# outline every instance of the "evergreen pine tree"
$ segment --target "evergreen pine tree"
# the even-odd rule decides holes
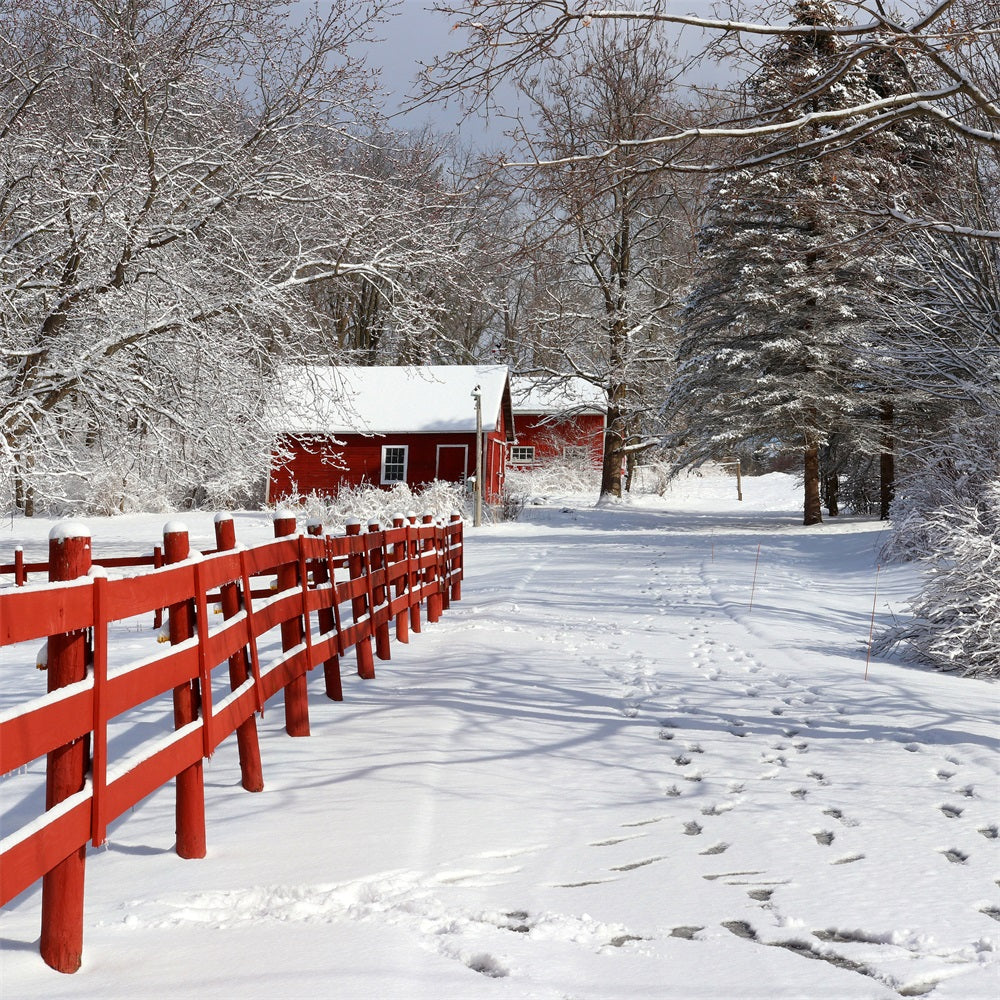
[[[687,304],[678,371],[669,403],[681,447],[678,464],[690,464],[751,447],[801,454],[803,464],[805,525],[821,521],[821,452],[830,458],[849,444],[878,453],[877,420],[861,442],[866,429],[853,421],[861,397],[875,388],[858,347],[867,341],[872,312],[858,290],[878,287],[877,256],[858,251],[869,225],[850,210],[870,195],[879,178],[899,173],[881,163],[888,145],[880,142],[847,146],[820,157],[804,147],[799,155],[729,174],[717,188],[713,214],[702,235],[703,274]],[[839,87],[828,90],[818,84],[845,57],[842,43],[832,28],[843,22],[834,4],[824,0],[799,0],[790,7],[793,23],[813,27],[812,32],[792,36],[764,52],[760,69],[748,82],[747,95],[764,122],[775,107],[794,115],[806,115],[874,98],[873,78],[861,60],[842,75]],[[799,129],[798,143],[806,147],[821,126],[806,124]],[[769,150],[765,141],[755,151],[764,160]]]

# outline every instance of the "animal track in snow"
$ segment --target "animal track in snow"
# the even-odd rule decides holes
[[[619,866],[613,866],[608,870],[619,872],[626,872],[635,870],[639,868],[645,867],[666,859],[665,856],[656,856],[630,863]]]
[[[612,846],[632,840],[640,839],[646,835],[643,834],[632,834],[634,835],[622,836],[589,843],[588,846],[595,847],[601,847]]]
[[[700,809],[702,814],[708,816],[716,816],[732,810],[735,806],[730,802],[714,802]]]
[[[700,855],[707,856],[718,855],[723,853],[731,846],[725,842],[720,842],[700,852]]]
[[[661,822],[664,817],[658,816],[647,819],[620,824],[624,828],[630,828],[641,827],[655,824]]]
[[[955,848],[948,849],[942,849],[939,851],[949,862],[957,864],[965,864],[971,856]]]

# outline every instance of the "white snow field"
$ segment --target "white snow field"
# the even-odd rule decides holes
[[[73,977],[49,971],[38,955],[40,888],[23,893],[0,916],[3,997],[90,998],[536,998],[550,1000],[932,997],[936,1000],[995,1000],[1000,992],[999,686],[878,659],[865,665],[882,524],[850,517],[803,529],[799,495],[790,476],[746,479],[740,504],[731,478],[691,476],[668,493],[600,508],[563,498],[526,509],[520,522],[468,530],[464,598],[363,681],[345,671],[345,702],[326,701],[319,670],[310,682],[312,737],[287,738],[279,697],[259,723],[266,790],[251,795],[240,788],[234,740],[206,764],[209,857],[187,862],[174,855],[173,788],[162,789],[112,826],[107,846],[88,855],[84,965]],[[95,554],[149,550],[165,517],[92,519]],[[893,566],[879,572],[876,626],[899,614],[915,588],[914,568]],[[15,520],[0,527],[0,561],[19,540],[32,558],[52,524]],[[4,701],[34,666],[0,653]],[[236,515],[239,540],[252,543],[271,534],[265,514]],[[191,515],[192,543],[210,546],[211,516]],[[11,774],[0,785],[4,797],[31,775]]]

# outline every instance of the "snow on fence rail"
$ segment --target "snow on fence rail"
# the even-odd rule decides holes
[[[19,826],[0,841],[0,906],[42,879],[41,956],[62,973],[78,970],[82,955],[84,866],[87,841],[98,847],[105,841],[108,824],[175,777],[177,853],[185,858],[206,856],[203,762],[227,738],[236,732],[243,787],[252,792],[264,788],[255,716],[278,690],[284,692],[285,728],[290,736],[309,736],[306,673],[322,663],[327,698],[342,700],[340,660],[353,648],[360,677],[374,678],[374,656],[389,660],[391,629],[400,643],[419,630],[422,604],[431,623],[460,595],[463,572],[463,525],[457,513],[447,524],[434,524],[431,516],[396,518],[392,527],[348,525],[344,536],[321,535],[321,525],[310,524],[307,534],[297,533],[294,517],[275,515],[275,541],[248,548],[237,547],[232,519],[222,514],[216,520],[216,551],[189,554],[187,528],[175,522],[165,525],[162,558],[106,559],[92,567],[89,534],[78,524],[56,525],[50,536],[49,563],[0,565],[0,574],[14,574],[16,587],[0,590],[0,647],[45,639],[49,693],[0,713],[0,774],[6,775],[46,755],[45,809],[27,820],[17,809]],[[109,664],[109,625],[168,610],[169,647],[143,659]],[[118,760],[109,756],[109,725],[127,721],[129,712],[161,696],[172,698],[173,725]],[[109,579],[104,570],[109,566],[154,567],[127,578]],[[30,572],[46,572],[49,584],[26,583]],[[214,625],[210,608],[221,612],[222,624]],[[216,670],[228,664],[228,676],[217,676]]]

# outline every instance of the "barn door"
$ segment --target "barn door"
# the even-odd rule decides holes
[[[437,445],[436,478],[443,481],[454,482],[464,482],[467,474],[468,445]]]

